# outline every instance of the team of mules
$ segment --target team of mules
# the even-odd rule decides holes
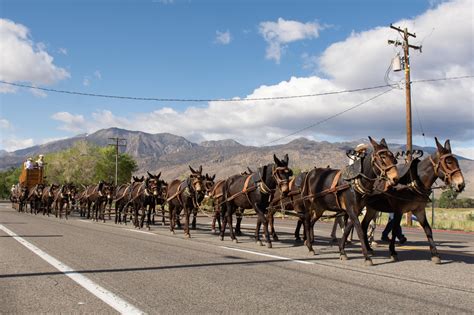
[[[303,227],[303,238],[310,253],[314,254],[313,244],[315,239],[314,226],[327,210],[332,212],[332,216],[345,216],[348,220],[339,243],[340,260],[347,260],[345,246],[350,230],[354,228],[359,238],[366,265],[372,265],[373,251],[367,239],[367,227],[377,211],[394,213],[394,236],[400,228],[402,214],[412,210],[425,232],[430,246],[433,263],[439,263],[440,259],[433,240],[431,228],[427,220],[425,210],[433,184],[438,178],[459,192],[464,189],[464,179],[457,160],[451,151],[449,140],[442,146],[435,137],[437,151],[423,159],[420,151],[408,152],[413,158],[410,162],[397,164],[397,157],[389,149],[384,139],[378,142],[369,137],[372,149],[365,153],[347,152],[355,162],[341,169],[315,167],[294,177],[287,154],[280,158],[273,154],[273,162],[217,181],[215,175],[203,174],[202,165],[197,169],[190,168],[190,173],[181,179],[176,179],[168,184],[160,178],[162,173],[155,175],[148,172],[146,176],[134,177],[130,183],[117,186],[102,181],[97,184],[78,188],[71,184],[46,186],[40,185],[27,192],[19,187],[12,193],[12,201],[20,204],[19,211],[26,211],[25,205],[29,203],[32,213],[49,214],[53,210],[57,217],[66,216],[73,206],[78,209],[81,217],[105,222],[107,208],[111,219],[112,205],[115,205],[115,223],[127,224],[127,218],[138,228],[148,227],[155,223],[158,207],[161,211],[162,225],[165,225],[165,205],[167,205],[170,231],[174,234],[176,227],[181,228],[180,216],[184,218],[184,238],[191,238],[191,229],[196,229],[196,216],[204,200],[210,200],[214,211],[211,229],[215,234],[217,221],[220,240],[224,240],[227,230],[232,241],[238,242],[236,235],[240,235],[240,215],[234,231],[233,216],[242,213],[246,209],[252,209],[256,216],[255,241],[262,246],[261,228],[263,228],[263,239],[269,248],[278,238],[273,225],[275,211],[292,211],[299,218],[295,232],[296,241],[300,238],[300,228]],[[395,237],[392,237],[389,247],[391,259],[398,260],[395,248]],[[361,223],[359,217],[365,207],[367,211]]]

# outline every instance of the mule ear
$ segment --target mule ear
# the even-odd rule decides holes
[[[253,172],[252,168],[251,170],[250,167],[247,167],[248,170],[251,175]]]
[[[387,143],[386,142],[385,138],[382,138],[380,142],[380,144],[386,147],[388,147]]]
[[[368,136],[369,139],[373,147],[375,147],[379,145],[372,137]]]
[[[435,140],[438,152],[443,152],[444,150],[444,148],[438,140],[436,136],[435,139]]]
[[[155,177],[153,175],[148,172],[150,171],[147,171],[147,175],[151,178]]]
[[[213,182],[215,180],[216,176],[216,174],[214,174],[211,179]]]
[[[275,164],[278,164],[276,165],[280,166],[281,162],[276,156],[274,153],[273,157]]]
[[[289,161],[289,157],[288,154],[285,154],[285,155],[284,159],[287,166],[288,166]]]
[[[451,152],[450,140],[448,139],[445,141],[444,148],[450,152]]]
[[[202,174],[202,165],[200,165],[199,170],[199,174]]]
[[[196,173],[196,172],[189,164],[189,168],[192,173]]]
[[[140,179],[140,181],[143,181],[144,180],[144,176],[143,175]]]
[[[161,175],[161,171],[156,177],[156,179],[159,179]]]

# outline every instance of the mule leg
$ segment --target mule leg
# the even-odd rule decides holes
[[[400,211],[396,211],[394,214],[393,223],[392,233],[392,237],[389,245],[390,257],[392,261],[398,261],[398,254],[396,253],[395,246],[396,237],[400,232],[401,227],[400,226],[401,221],[402,217],[402,213]]]
[[[258,217],[257,220],[255,231],[255,237],[256,243],[257,243],[261,246],[263,246],[263,244],[260,238],[260,230],[262,222],[261,221],[260,217]]]
[[[184,234],[185,238],[189,238],[191,237],[190,232],[190,219],[191,209],[188,208],[186,204],[185,203],[184,208],[185,223],[184,230]]]
[[[294,232],[294,236],[296,241],[301,241],[300,233],[301,227],[303,224],[303,219],[301,218],[299,218],[297,222],[296,227]]]
[[[243,217],[243,213],[244,209],[240,208],[238,208],[236,212],[236,220],[235,233],[237,236],[241,236],[242,234],[241,228],[241,224]]]
[[[364,236],[363,242],[364,241],[365,242],[369,255],[373,255],[373,250],[370,245],[370,243],[368,237],[368,228],[373,219],[376,215],[377,211],[367,207],[367,210],[362,222],[361,225]]]
[[[192,214],[193,212],[193,217],[191,227],[192,230],[196,230],[196,222],[198,209],[197,208],[193,208]]]
[[[274,216],[275,212],[274,211],[270,211],[269,214],[269,219],[270,231],[273,241],[279,241],[278,235],[276,233],[274,226]]]
[[[347,212],[348,215],[350,220],[347,225],[344,231],[343,239],[340,243],[340,248],[344,249],[345,243],[350,232],[352,228],[353,225],[355,229],[361,242],[361,246],[363,255],[365,259],[365,264],[368,265],[373,265],[371,258],[368,255],[366,244],[365,245],[362,229],[360,223],[356,214],[353,205],[355,202],[348,207]],[[343,254],[341,251],[341,255]]]
[[[424,208],[420,208],[422,209],[416,209],[414,213],[418,220],[418,221],[423,228],[424,230],[429,243],[431,255],[431,260],[436,264],[440,264],[441,262],[440,256],[438,252],[433,238],[432,231],[432,230],[426,217],[426,213]]]
[[[169,214],[170,228],[170,232],[173,234],[175,234],[174,228],[175,226],[175,217],[176,219],[175,206],[171,203],[170,202],[168,206]]]

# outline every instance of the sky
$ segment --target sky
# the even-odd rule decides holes
[[[302,136],[318,141],[335,141],[354,140],[371,136],[394,143],[405,143],[405,97],[403,72],[389,71],[391,61],[403,48],[387,44],[387,39],[400,40],[402,35],[388,26],[392,23],[417,35],[409,43],[422,46],[422,51],[410,50],[414,144],[433,147],[435,135],[441,140],[450,139],[454,152],[474,159],[474,78],[452,79],[474,75],[474,3],[470,0],[439,1],[433,0],[392,0],[250,1],[160,0],[142,1],[0,0],[0,81],[52,89],[118,96],[182,99],[187,101],[150,101],[93,97],[16,87],[0,83],[0,149],[9,151],[110,127],[116,127],[153,133],[170,132],[196,142],[232,138],[244,144],[257,146],[287,142]],[[353,92],[323,95],[317,94],[348,90]],[[315,95],[317,96],[285,99],[277,97]],[[389,84],[393,87],[364,89]],[[419,82],[432,79],[443,80]]]

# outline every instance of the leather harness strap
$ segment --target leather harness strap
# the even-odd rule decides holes
[[[225,183],[225,180],[219,180],[214,186],[210,194],[212,197],[216,199],[222,197],[223,195],[223,193],[220,193],[216,195],[215,196],[217,188],[221,186]]]
[[[253,175],[248,175],[244,183],[243,190],[227,198],[227,201],[230,201],[243,194],[246,194],[253,191],[257,189],[257,186],[251,186],[250,188],[248,187],[251,179]]]

